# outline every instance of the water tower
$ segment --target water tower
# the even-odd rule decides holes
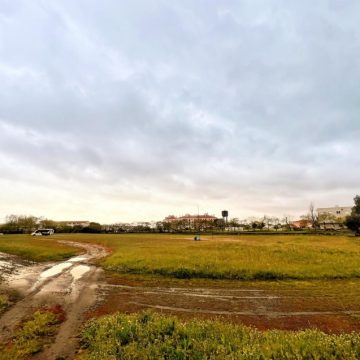
[[[228,222],[228,212],[227,210],[223,210],[222,213],[222,217],[224,221],[225,224],[229,223]]]

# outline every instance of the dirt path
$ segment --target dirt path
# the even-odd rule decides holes
[[[36,356],[37,359],[70,359],[74,357],[77,346],[77,336],[83,320],[83,316],[97,301],[97,290],[101,269],[92,264],[93,260],[106,256],[107,252],[103,247],[95,245],[85,244],[68,241],[59,241],[65,244],[82,248],[85,253],[62,262],[44,265],[24,263],[20,262],[14,257],[1,254],[1,268],[3,275],[3,285],[20,292],[22,299],[7,311],[0,319],[0,341],[6,341],[10,339],[15,328],[24,317],[30,314],[37,308],[46,306],[50,307],[56,304],[60,304],[66,312],[66,320],[62,323],[54,343],[42,353]]]

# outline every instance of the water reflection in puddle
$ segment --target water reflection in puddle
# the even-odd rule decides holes
[[[70,262],[65,262],[56,265],[46,270],[40,274],[40,278],[46,278],[54,276],[60,273],[64,270],[72,266],[73,264]]]
[[[74,279],[74,280],[78,280],[80,278],[86,273],[90,270],[90,267],[86,265],[79,265],[75,267],[70,271],[70,272]]]
[[[77,256],[79,257],[75,257],[68,260],[68,262],[79,262],[87,260],[87,258],[82,256]]]
[[[11,268],[14,266],[9,263],[9,262],[0,260],[0,268]]]

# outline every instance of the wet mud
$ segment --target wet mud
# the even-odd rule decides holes
[[[193,318],[212,319],[220,319],[234,323],[240,323],[252,326],[262,330],[269,329],[300,330],[310,328],[315,328],[330,333],[350,332],[360,330],[360,280],[348,280],[299,282],[221,282],[204,281],[200,282],[182,281],[172,286],[170,281],[155,280],[144,282],[127,276],[111,278],[107,285],[102,286],[103,297],[104,301],[95,309],[98,315],[110,313],[116,310],[129,313],[147,309],[169,314],[173,314],[185,319]]]
[[[54,343],[41,354],[36,355],[36,359],[54,359],[58,358],[69,359],[74,358],[78,343],[77,338],[81,325],[84,320],[84,313],[90,310],[97,300],[99,280],[103,271],[94,265],[93,261],[107,255],[107,251],[103,248],[96,245],[82,244],[69,241],[61,241],[69,245],[84,249],[84,254],[69,259],[59,263],[36,264],[20,261],[17,257],[1,254],[0,268],[2,276],[0,286],[3,291],[17,291],[21,299],[0,317],[0,342],[8,342],[13,335],[15,329],[23,319],[37,309],[61,304],[66,313],[66,320],[62,323]]]

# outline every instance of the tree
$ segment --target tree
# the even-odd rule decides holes
[[[356,195],[354,199],[354,207],[352,209],[352,214],[360,214],[360,196],[358,195]]]
[[[353,208],[350,216],[346,217],[345,224],[350,230],[354,231],[356,236],[360,236],[360,196],[356,195],[354,199],[354,204],[355,204]]]
[[[318,226],[318,216],[315,210],[314,204],[311,202],[309,206],[309,215],[310,219],[313,229],[316,229]]]
[[[261,221],[253,221],[251,224],[252,229],[255,231],[257,229],[262,230],[265,226],[265,225],[264,221],[260,220]]]
[[[38,226],[38,218],[34,217],[35,216],[15,215],[10,215],[6,217],[6,222],[2,227],[2,231],[6,232],[7,233],[30,233],[35,230]]]
[[[264,223],[264,227],[266,226],[268,231],[270,230],[271,220],[271,218],[265,215],[264,216],[262,222]]]
[[[318,216],[315,209],[314,204],[311,202],[309,206],[309,212],[305,215],[300,216],[301,220],[304,220],[304,225],[306,221],[310,222],[312,228],[316,230],[318,227]]]
[[[261,230],[265,227],[265,223],[262,221],[261,220],[258,224],[258,228]]]
[[[101,225],[98,223],[94,222],[90,222],[89,226],[85,227],[81,229],[81,232],[88,233],[100,233],[102,229]]]
[[[281,226],[280,223],[280,219],[277,217],[273,217],[272,220],[274,227],[274,228],[277,232]]]
[[[44,218],[46,219],[41,218],[39,221],[39,226],[43,228],[45,228],[56,229],[58,225],[57,222],[49,219]]]
[[[287,231],[291,231],[292,229],[292,228],[291,224],[293,219],[291,215],[283,215],[285,216],[281,219],[281,223],[283,226]]]
[[[234,230],[240,227],[239,219],[237,218],[233,218],[228,222],[228,226]]]

